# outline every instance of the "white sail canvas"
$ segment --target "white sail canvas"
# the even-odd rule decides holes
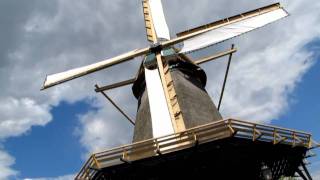
[[[48,88],[55,85],[74,79],[94,72],[108,67],[117,64],[121,63],[134,58],[138,56],[142,55],[148,52],[150,48],[144,48],[146,49],[134,50],[115,57],[85,66],[77,68],[72,69],[64,72],[48,75],[45,80],[43,87],[43,89]]]
[[[152,125],[153,137],[155,138],[174,133],[174,131],[171,120],[169,111],[166,100],[159,73],[158,69],[150,70],[149,71],[146,67],[145,70],[145,76],[148,96]]]
[[[157,38],[169,40],[170,39],[170,35],[168,26],[165,19],[165,14],[164,16],[161,0],[149,0],[150,7],[151,11],[151,14],[154,26],[156,32]]]
[[[211,45],[221,42],[248,32],[258,28],[287,16],[289,15],[284,9],[280,8],[279,9],[255,16],[244,20],[229,24],[212,30],[194,37],[184,41],[183,46],[180,51],[180,53],[184,53],[193,51],[210,46]]]

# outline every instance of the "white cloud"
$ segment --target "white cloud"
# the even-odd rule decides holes
[[[17,171],[13,170],[10,166],[11,166],[15,163],[15,159],[7,153],[4,151],[0,149],[0,179],[6,179],[11,176],[17,175]]]
[[[320,170],[317,171],[312,173],[312,175],[313,179],[317,180],[320,179]]]
[[[15,136],[19,135],[27,131],[34,125],[39,125],[43,126],[44,125],[51,120],[51,114],[48,112],[49,108],[45,105],[40,105],[36,103],[33,99],[28,98],[24,98],[18,99],[11,97],[7,97],[3,98],[0,98],[1,103],[0,106],[0,112],[1,116],[0,121],[0,140],[8,137]]]
[[[35,178],[26,178],[23,180],[73,180],[75,176],[76,175],[70,174],[72,175],[67,175],[55,177],[49,177]]]
[[[81,125],[77,131],[80,138],[81,143],[90,153],[100,151],[109,148],[115,147],[121,145],[130,143],[131,141],[133,130],[132,125],[100,94],[95,105],[100,108],[96,111],[91,111],[86,114],[80,116]],[[129,88],[125,88],[119,90],[115,92],[107,93],[112,96],[114,101],[122,105],[123,111],[129,112],[129,116],[133,117],[136,106],[135,101],[131,95],[129,94],[130,90]]]
[[[268,46],[265,50],[253,52],[244,56],[239,58],[236,56],[233,65],[223,105],[223,112],[225,115],[251,120],[266,122],[278,118],[287,110],[289,101],[288,97],[300,80],[302,76],[308,69],[312,65],[313,61],[312,54],[309,52],[301,50],[302,46],[294,48],[293,52],[287,49],[280,48],[285,46],[287,42],[274,44],[273,47]],[[282,49],[280,53],[278,49]]]
[[[316,180],[320,179],[320,163],[319,159],[318,161],[312,161],[311,159],[310,163],[311,161],[311,166],[307,167],[310,173],[314,180]],[[317,151],[313,153],[319,154],[317,152]],[[312,158],[312,159],[316,160],[313,158]]]

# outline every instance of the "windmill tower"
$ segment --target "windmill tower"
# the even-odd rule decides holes
[[[149,47],[131,51],[121,55],[86,66],[47,76],[42,89],[45,89],[65,82],[141,56],[143,60],[135,78],[103,87],[96,86],[95,92],[101,92],[124,115],[134,124],[133,144],[92,155],[82,169],[76,179],[164,179],[172,177],[159,173],[163,168],[172,167],[166,171],[178,173],[180,177],[189,177],[188,173],[181,174],[186,168],[178,168],[174,165],[180,166],[186,163],[200,163],[195,159],[203,159],[203,163],[193,168],[188,168],[194,177],[204,177],[210,173],[210,168],[216,168],[227,167],[225,161],[229,158],[217,160],[217,155],[221,155],[221,150],[229,151],[237,149],[248,152],[249,150],[261,148],[261,152],[268,150],[273,153],[280,149],[274,149],[262,143],[258,146],[250,143],[243,147],[249,138],[256,143],[263,135],[272,140],[272,144],[292,144],[302,149],[290,152],[296,157],[292,159],[284,155],[287,151],[283,150],[283,154],[276,158],[269,161],[259,156],[251,157],[248,162],[243,164],[254,169],[249,172],[238,167],[239,176],[244,178],[271,177],[279,177],[283,175],[291,175],[298,171],[297,167],[302,165],[300,161],[305,157],[307,150],[312,147],[311,135],[301,132],[262,125],[231,119],[224,120],[213,102],[207,93],[205,87],[207,78],[205,73],[198,65],[226,55],[230,55],[227,71],[228,72],[232,54],[237,50],[233,47],[227,51],[197,60],[190,59],[186,54],[221,42],[258,28],[287,16],[287,12],[277,3],[182,32],[172,39],[165,18],[162,7],[161,0],[143,0],[142,4],[147,38],[150,43]],[[136,120],[132,120],[106,95],[104,91],[129,84],[133,84],[132,89],[134,95],[138,101]],[[202,151],[195,156],[186,156],[194,145]],[[246,153],[233,152],[233,158],[237,156],[240,161]],[[213,158],[219,165],[209,163]],[[234,177],[234,174],[225,174],[225,177]],[[162,157],[171,158],[164,163]],[[218,177],[222,172],[216,171]],[[184,44],[179,48],[177,44]],[[212,154],[209,159],[207,153]],[[238,161],[233,164],[238,166]],[[216,155],[212,156],[213,151]],[[246,173],[241,174],[242,170]]]

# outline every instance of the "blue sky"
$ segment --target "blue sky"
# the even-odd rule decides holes
[[[320,137],[320,119],[319,121],[320,113],[320,103],[319,99],[320,85],[319,81],[320,79],[320,50],[320,40],[316,40],[309,44],[304,48],[308,48],[315,52],[314,58],[316,59],[315,63],[310,69],[303,77],[298,85],[294,91],[291,95],[291,105],[289,111],[279,118],[271,123],[280,126],[304,131],[309,132],[313,135],[313,139],[319,143]],[[309,168],[311,172],[318,170],[320,167],[320,152],[319,148],[318,148],[311,151],[319,155],[307,160],[312,163]]]
[[[31,132],[19,138],[11,138],[6,141],[5,146],[8,151],[16,158],[16,164],[12,167],[22,172],[20,177],[53,177],[65,174],[69,174],[77,171],[84,161],[81,156],[84,150],[78,141],[78,138],[76,134],[76,129],[79,124],[77,115],[87,112],[91,107],[85,102],[79,102],[72,104],[62,102],[59,106],[53,108],[51,112],[53,115],[53,121],[48,124],[44,127],[34,127]]]
[[[25,1],[13,0],[2,0],[0,4],[0,77],[1,86],[0,97],[0,179],[35,179],[40,178],[44,180],[57,178],[71,179],[81,166],[89,153],[129,143],[132,137],[132,126],[100,95],[93,91],[95,83],[108,84],[134,77],[140,63],[139,59],[100,72],[45,91],[39,90],[46,75],[85,65],[120,54],[129,50],[147,46],[140,1],[119,0],[115,1],[103,0],[90,1],[80,0],[54,0],[50,1],[36,0]],[[320,141],[320,101],[318,93],[320,89],[319,53],[320,47],[320,1],[312,0],[307,5],[301,1],[280,0],[289,13],[289,17],[253,32],[199,52],[195,56],[210,55],[215,51],[229,48],[231,43],[235,43],[239,50],[234,56],[222,107],[222,116],[243,119],[311,132],[314,139]],[[273,0],[253,2],[245,0],[216,0],[213,6],[211,0],[178,0],[172,1],[162,0],[171,34],[196,26],[276,2]],[[226,58],[202,66],[208,75],[207,91],[216,103],[218,99],[225,69]],[[130,86],[109,93],[133,118],[136,110],[136,101],[131,93]],[[311,159],[310,170],[320,175],[320,156]],[[176,13],[178,8],[180,13]],[[319,150],[314,151],[319,154]]]

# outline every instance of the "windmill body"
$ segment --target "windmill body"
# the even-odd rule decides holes
[[[172,79],[172,84],[174,85],[177,96],[175,101],[179,103],[181,112],[184,117],[184,124],[186,129],[188,129],[201,125],[216,121],[223,119],[222,118],[215,105],[206,91],[205,88],[207,78],[205,72],[198,66],[189,62],[185,62],[178,56],[177,56],[163,58],[169,63],[169,69]],[[174,133],[173,128],[171,128],[172,133],[162,134],[157,134],[153,133],[153,130],[158,129],[163,129],[162,125],[166,119],[168,121],[167,125],[173,127],[170,118],[165,119],[164,112],[166,111],[160,111],[156,116],[158,117],[152,117],[152,112],[150,112],[150,107],[156,107],[151,105],[148,99],[150,96],[148,85],[146,78],[148,78],[147,74],[140,73],[132,88],[135,96],[138,100],[138,107],[136,120],[133,141],[136,142],[165,135]],[[160,125],[155,125],[155,118],[159,118]]]
[[[93,154],[84,165],[75,179],[158,179],[181,178],[204,178],[211,176],[226,179],[277,179],[284,176],[293,176],[297,174],[304,179],[312,179],[305,166],[304,159],[314,144],[309,133],[233,119],[223,119],[218,110],[223,96],[222,91],[218,109],[205,90],[207,78],[205,73],[198,65],[229,54],[229,60],[222,90],[224,90],[232,55],[236,51],[233,47],[227,51],[196,60],[190,59],[186,53],[193,52],[238,36],[288,16],[287,12],[277,3],[214,22],[179,33],[173,39],[166,22],[161,0],[142,0],[142,4],[147,38],[150,43],[150,46],[125,53],[121,55],[86,66],[47,76],[42,89],[48,88],[124,62],[142,57],[141,65],[135,78],[103,87],[96,86],[95,91],[103,94],[134,126],[133,144],[131,144]],[[132,91],[137,100],[138,106],[136,120],[132,120],[104,91],[123,86],[132,84]]]

